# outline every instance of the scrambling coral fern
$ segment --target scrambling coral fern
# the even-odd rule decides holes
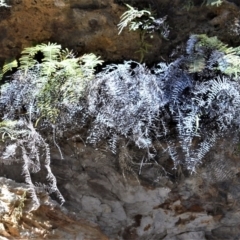
[[[152,144],[151,136],[151,128],[153,125],[159,114],[159,110],[164,104],[164,96],[155,76],[145,66],[135,62],[130,61],[123,64],[115,65],[110,65],[97,75],[95,80],[91,82],[88,98],[88,108],[89,112],[94,118],[93,125],[90,131],[89,142],[95,143],[104,137],[113,143],[112,149],[115,153],[116,148],[114,139],[123,136],[134,141],[139,148],[144,148],[148,149]]]
[[[42,132],[47,130],[52,136],[53,143],[59,150],[61,157],[63,158],[61,150],[57,143],[56,139],[60,133],[66,131],[66,126],[71,124],[78,111],[82,110],[81,102],[85,95],[87,84],[94,76],[94,67],[102,62],[93,54],[84,55],[81,57],[75,57],[73,53],[67,49],[63,50],[60,45],[54,44],[43,44],[23,50],[20,60],[20,65],[15,73],[11,76],[11,80],[6,83],[1,87],[0,106],[3,121],[0,125],[0,131],[2,134],[2,138],[6,143],[6,149],[3,153],[2,158],[2,162],[7,163],[22,160],[23,164],[23,174],[30,188],[36,208],[39,204],[35,191],[35,187],[32,182],[30,173],[35,173],[41,170],[41,165],[44,165],[47,172],[46,178],[50,184],[46,186],[51,192],[55,192],[62,204],[65,200],[57,188],[55,175],[51,172],[50,161],[50,149],[49,144],[46,138],[50,136],[43,136]],[[3,74],[17,65],[15,61],[4,66]],[[43,57],[38,61],[35,56],[41,51]]]
[[[239,75],[229,74],[225,71],[219,72],[215,65],[211,65],[212,54],[217,51],[224,57],[231,52],[235,54],[239,49],[229,49],[217,39],[194,35],[188,42],[186,49],[187,54],[177,59],[170,64],[160,63],[151,70],[138,63],[130,61],[116,65],[110,65],[97,75],[94,81],[90,83],[88,98],[88,106],[89,114],[94,118],[88,141],[95,144],[102,139],[109,141],[112,151],[116,152],[117,141],[123,138],[141,148],[146,150],[147,156],[146,161],[153,159],[156,153],[154,146],[155,141],[164,142],[164,150],[169,152],[176,168],[180,163],[192,172],[214,145],[217,139],[233,129],[239,127],[239,107],[240,99],[238,82],[233,80]],[[190,68],[190,64],[194,64],[201,57],[205,63],[194,71]],[[211,58],[207,61],[205,55]],[[198,76],[194,75],[197,71]]]
[[[238,135],[240,122],[240,100],[239,73],[236,69],[235,60],[239,58],[239,49],[228,47],[215,38],[209,38],[204,35],[195,35],[190,37],[184,54],[171,63],[160,63],[151,69],[142,64],[132,61],[127,61],[121,64],[115,64],[107,65],[99,74],[94,74],[94,67],[101,62],[95,55],[91,54],[76,58],[73,53],[67,50],[63,50],[56,44],[44,44],[25,50],[20,60],[21,66],[1,88],[0,105],[2,121],[0,125],[0,132],[6,145],[1,161],[6,164],[21,160],[23,165],[23,174],[30,188],[36,206],[38,206],[38,201],[35,189],[42,186],[50,192],[55,192],[62,203],[64,199],[57,187],[56,179],[51,171],[50,162],[50,144],[58,148],[62,158],[63,156],[57,140],[69,133],[78,135],[84,125],[89,135],[83,140],[96,146],[102,141],[107,142],[110,150],[119,156],[119,163],[124,175],[124,169],[134,173],[128,164],[142,167],[152,162],[157,163],[157,156],[159,149],[155,146],[161,146],[163,151],[168,152],[175,168],[181,165],[193,173],[218,139],[230,133]],[[30,174],[41,170],[41,166],[45,166],[46,178],[49,184],[41,183],[33,184]],[[141,149],[142,157],[133,161],[128,146],[134,146]],[[40,51],[43,55],[42,62],[38,62],[34,56]],[[4,72],[12,68],[15,64],[10,64],[4,67]]]

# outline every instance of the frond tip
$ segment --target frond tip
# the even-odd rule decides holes
[[[0,0],[0,7],[11,7],[7,4],[6,4],[5,0]]]
[[[151,12],[150,12],[146,10],[142,10],[140,11],[131,6],[127,4],[126,5],[128,8],[128,10],[124,12],[120,18],[121,20],[119,24],[118,25],[119,32],[118,34],[120,35],[123,29],[129,25],[130,23],[130,30],[134,30],[134,31],[140,27],[135,25],[133,21],[134,19],[142,17],[144,15],[148,15],[149,18],[154,19],[151,15]]]
[[[5,64],[4,65],[2,70],[3,74],[4,74],[9,71],[12,71],[13,68],[17,68],[18,66],[18,64],[16,60],[13,61],[9,63]]]

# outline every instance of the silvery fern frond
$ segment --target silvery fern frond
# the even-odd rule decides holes
[[[159,112],[159,110],[164,104],[163,97],[164,99],[163,93],[155,76],[143,65],[130,61],[123,64],[108,66],[104,71],[97,75],[95,80],[91,82],[89,89],[88,103],[90,115],[94,116],[94,127],[90,132],[89,141],[91,142],[94,138],[94,142],[99,141],[102,136],[111,137],[109,134],[112,132],[120,136],[129,136],[136,144],[139,148],[147,148],[151,146],[151,140],[149,137],[151,130],[150,128]]]
[[[137,18],[139,18],[145,14],[151,17],[151,12],[150,12],[146,10],[142,10],[140,11],[131,6],[127,4],[126,5],[128,8],[129,9],[122,14],[120,23],[118,25],[119,33],[117,34],[121,34],[122,30],[130,24],[130,30],[135,30],[139,28],[138,24],[136,27],[133,23],[133,20]]]
[[[8,159],[12,157],[16,154],[16,150],[17,146],[16,143],[15,143],[8,145],[4,151],[2,155],[3,160],[4,159]]]
[[[211,5],[212,6],[216,5],[217,7],[221,5],[223,2],[223,0],[207,0],[207,5]]]
[[[0,0],[0,7],[11,7],[7,4],[6,4],[5,0]]]

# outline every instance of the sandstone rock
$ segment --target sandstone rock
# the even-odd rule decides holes
[[[25,184],[20,184],[5,178],[0,178],[0,185],[1,189],[0,200],[0,213],[1,217],[0,224],[0,239],[11,239],[20,238],[29,239],[33,238],[44,239],[87,239],[106,240],[109,238],[100,231],[96,224],[91,224],[83,220],[78,220],[65,209],[61,207],[55,202],[48,197],[46,193],[40,192],[38,196],[42,205],[35,211],[30,211],[31,207],[31,199],[28,188]]]
[[[104,61],[109,62],[116,62],[130,59],[139,60],[140,36],[138,32],[129,32],[128,29],[124,29],[121,35],[118,35],[117,25],[123,12],[126,11],[125,3],[136,6],[140,9],[144,8],[148,8],[150,4],[156,13],[156,17],[163,17],[167,15],[167,23],[170,28],[170,35],[168,40],[163,39],[159,33],[152,34],[152,39],[149,35],[145,41],[150,45],[149,50],[145,53],[144,60],[151,64],[162,61],[163,59],[168,60],[169,56],[177,53],[173,51],[188,38],[190,34],[197,33],[206,33],[210,36],[217,36],[226,43],[230,43],[239,44],[239,40],[240,29],[238,20],[239,10],[238,6],[232,3],[226,2],[219,8],[201,6],[198,2],[190,8],[186,8],[186,1],[159,0],[151,1],[120,1],[109,0],[105,1],[97,0],[82,1],[72,0],[41,0],[37,1],[27,0],[12,0],[8,2],[11,8],[0,8],[0,46],[1,50],[0,55],[0,65],[6,60],[18,57],[21,51],[26,47],[32,46],[42,42],[46,43],[50,41],[62,44],[63,46],[73,50],[80,55],[91,52],[101,56]]]
[[[0,239],[22,238],[57,239],[108,239],[139,240],[216,239],[240,239],[239,224],[240,171],[239,152],[224,138],[206,157],[203,165],[199,166],[196,173],[191,175],[183,169],[173,170],[169,157],[163,154],[159,159],[160,168],[155,165],[143,168],[138,180],[132,176],[131,172],[127,172],[125,179],[120,170],[117,156],[102,148],[96,149],[78,142],[63,140],[60,144],[66,160],[61,160],[57,151],[52,148],[52,169],[57,178],[59,188],[67,201],[62,208],[46,194],[41,191],[38,195],[41,205],[39,209],[31,212],[32,202],[27,186],[2,177],[0,181]],[[121,0],[88,0],[40,0],[36,1],[26,0],[11,0],[11,8],[0,8],[0,62],[19,55],[23,48],[42,42],[57,42],[79,53],[93,52],[102,56],[103,60],[111,62],[133,59],[138,60],[139,38],[138,33],[130,33],[126,30],[119,36],[117,26],[121,14],[126,10]],[[171,31],[168,42],[155,33],[152,39],[147,39],[152,46],[145,57],[147,63],[155,63],[181,54],[184,44],[190,33],[206,33],[210,36],[217,36],[226,43],[239,44],[240,25],[239,20],[239,7],[227,1],[219,8],[200,6],[202,1],[196,1],[196,5],[189,9],[185,6],[187,1],[171,0],[142,1],[126,1],[144,7],[151,2],[159,17],[167,15]],[[20,163],[1,167],[0,175],[23,182]],[[34,181],[45,180],[41,173],[33,176]],[[166,169],[165,173],[160,170],[162,166]],[[135,167],[134,171],[138,174],[139,168]],[[141,151],[137,150],[140,157]]]

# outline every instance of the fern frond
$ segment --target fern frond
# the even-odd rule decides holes
[[[221,5],[223,1],[224,0],[207,0],[207,5],[211,5],[212,6],[216,5],[217,7]]]
[[[11,140],[13,140],[17,138],[18,137],[18,133],[15,129],[17,122],[18,121],[5,120],[1,122],[0,123],[0,132],[2,136],[2,141],[5,141],[8,137]]]
[[[43,74],[49,75],[55,68],[51,62],[57,61],[59,57],[61,46],[54,43],[49,43],[47,44],[41,44],[34,47],[30,47],[26,48],[22,51],[22,55],[20,59],[19,58],[20,64],[19,70],[20,69],[21,69],[25,71],[25,75],[26,75],[28,70],[38,63],[35,57],[38,52],[42,52],[44,57],[43,57],[42,61],[46,64],[44,68],[43,69]]]
[[[100,60],[100,57],[97,57],[95,54],[91,53],[89,54],[84,54],[81,58],[80,56],[80,60],[84,63],[83,65],[85,66],[83,67],[91,70],[95,68],[99,63],[100,66],[103,62],[103,60]]]
[[[60,61],[62,61],[66,59],[72,58],[76,58],[75,54],[74,54],[73,50],[70,50],[67,48],[63,49],[62,49],[60,53]]]
[[[10,5],[6,4],[5,0],[0,0],[0,7],[10,7]]]
[[[22,56],[19,60],[20,64],[19,69],[23,70],[25,74],[26,75],[29,69],[33,68],[37,63],[37,60],[34,59],[35,54],[33,55],[26,54],[26,55],[22,52],[23,55]]]
[[[124,12],[120,18],[121,20],[119,24],[118,25],[119,33],[117,34],[121,34],[122,30],[130,24],[130,30],[136,30],[136,26],[133,24],[133,20],[136,18],[139,18],[146,14],[146,15],[151,16],[151,12],[150,12],[146,10],[140,10],[142,11],[137,10],[131,6],[127,4],[126,5],[129,10]],[[139,27],[138,25],[137,28]]]
[[[17,67],[18,65],[17,61],[15,60],[9,63],[5,64],[4,65],[2,70],[3,74],[4,74],[9,71],[12,71],[12,69]]]
[[[8,145],[5,150],[2,154],[3,159],[8,159],[12,157],[16,154],[17,144],[15,143]]]
[[[217,134],[214,132],[212,132],[212,135],[206,137],[199,145],[197,150],[193,152],[193,153],[192,157],[187,158],[186,161],[187,169],[191,171],[191,172],[195,172],[196,167],[213,146],[215,143],[217,138]]]
[[[203,71],[204,67],[205,69],[205,65],[206,65],[204,56],[199,55],[195,57],[194,58],[193,60],[192,58],[188,66],[188,70],[190,73],[194,73]]]
[[[58,61],[61,54],[61,45],[54,43],[50,43],[46,44],[42,44],[38,45],[37,46],[38,51],[42,52],[44,56],[43,60],[41,61],[45,62]]]
[[[46,61],[41,64],[41,74],[44,76],[45,75],[49,77],[50,76],[55,73],[56,73],[58,65],[58,62],[53,60],[51,61]]]
[[[35,191],[34,184],[32,182],[30,173],[29,168],[30,160],[28,156],[27,155],[27,151],[25,147],[21,143],[22,156],[24,164],[23,165],[23,169],[22,174],[24,175],[26,183],[29,185],[29,190],[31,194],[31,198],[32,198],[34,204],[33,206],[33,210],[36,210],[40,205],[40,204]]]
[[[61,70],[59,71],[58,75],[66,75],[66,77],[77,76],[81,75],[82,72],[81,69],[78,58],[73,58],[71,59],[65,59],[58,63],[58,67],[59,66]]]
[[[217,60],[219,64],[218,69],[222,71],[224,73],[230,76],[233,76],[237,80],[240,75],[240,56],[239,56],[232,54],[228,54]]]
[[[212,37],[209,37],[205,34],[199,34],[201,35],[196,35],[198,39],[198,43],[196,44],[196,48],[201,47],[205,47],[212,50],[218,50],[224,52],[226,52],[228,49],[228,45],[221,42],[216,36]]]
[[[45,167],[47,171],[47,179],[50,183],[50,189],[57,194],[57,196],[61,203],[62,204],[66,201],[58,189],[57,184],[56,178],[52,172],[51,169],[50,165],[51,161],[50,154],[50,150],[48,144],[41,138],[42,141],[45,146],[45,151],[46,155],[45,162]]]

